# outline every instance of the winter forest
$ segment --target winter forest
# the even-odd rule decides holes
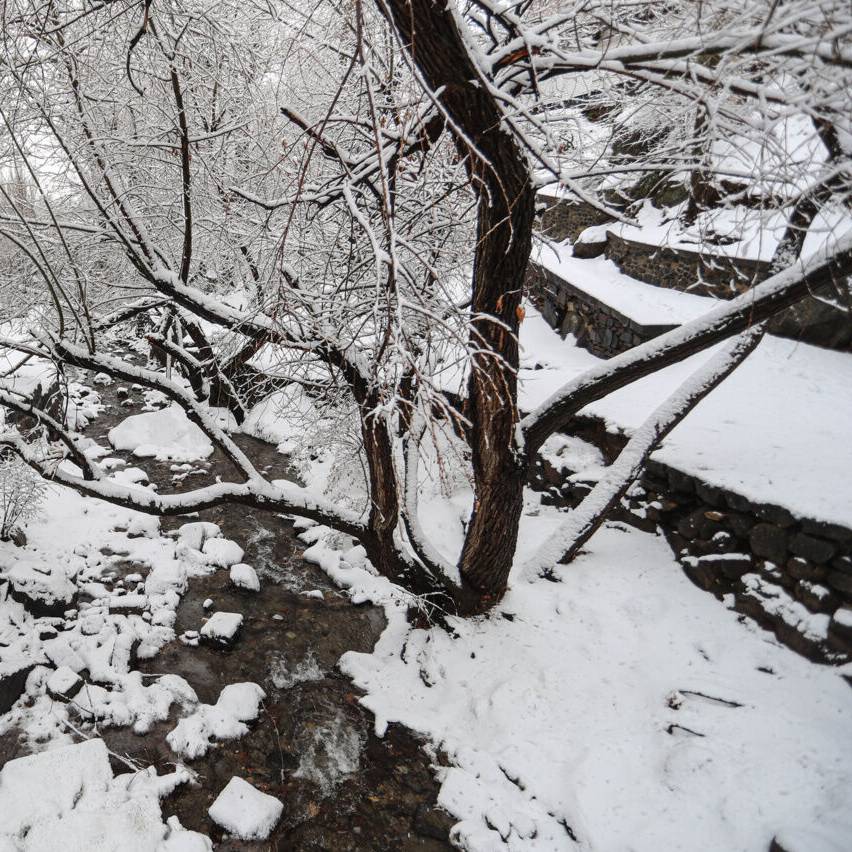
[[[552,852],[849,852],[852,826],[852,5],[837,0],[0,0],[0,852],[206,852],[217,850]]]

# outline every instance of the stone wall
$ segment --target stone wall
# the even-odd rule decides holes
[[[532,300],[547,322],[563,336],[570,333],[575,336],[579,344],[597,356],[607,358],[627,350],[667,330],[673,326],[641,326],[549,271],[531,263],[527,275],[527,289]]]
[[[623,238],[608,230],[605,243],[578,247],[576,256],[590,257],[602,253],[616,264],[623,273],[651,285],[725,299],[733,298],[767,277],[769,267],[765,262],[665,247]],[[852,321],[847,313],[812,295],[772,319],[769,324],[769,331],[776,335],[842,351],[852,351]],[[610,221],[604,214],[587,204],[545,199],[547,205],[541,217],[541,230],[554,241],[569,239],[574,242],[585,228]],[[596,349],[587,347],[596,354],[624,351],[616,346],[612,352],[605,347]]]
[[[736,493],[709,485],[696,477],[652,460],[615,519],[652,531],[663,532],[685,572],[694,583],[774,633],[777,639],[810,659],[825,663],[842,664],[852,659],[852,529],[811,519],[798,518],[782,507],[756,503]],[[547,501],[574,507],[591,488],[593,483],[568,482],[569,470],[558,471],[540,459],[535,479],[547,492]],[[624,437],[607,432],[600,420],[584,418],[573,433],[596,444],[611,461],[627,441]]]
[[[656,286],[725,299],[733,298],[767,277],[767,264],[757,261],[733,259],[722,256],[657,246],[623,238],[608,231],[605,256],[614,261],[623,273],[641,281]]]
[[[575,242],[582,231],[589,227],[612,221],[610,217],[588,204],[569,202],[547,197],[539,197],[545,208],[540,216],[540,232],[552,240],[558,242],[568,239]]]

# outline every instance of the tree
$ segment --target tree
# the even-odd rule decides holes
[[[714,120],[692,124],[701,134],[739,132],[762,145],[766,121],[778,111],[840,122],[850,83],[849,15],[843,3],[805,3],[670,3],[665,17],[620,4],[585,2],[554,10],[550,4],[393,0],[306,9],[193,3],[129,6],[19,3],[5,6],[2,118],[38,192],[32,213],[10,202],[1,233],[25,253],[46,294],[39,320],[28,339],[0,338],[1,346],[160,390],[181,407],[229,457],[239,479],[171,496],[142,493],[111,482],[79,450],[73,432],[0,382],[0,404],[39,418],[43,428],[29,434],[7,427],[0,440],[46,477],[96,497],[156,514],[178,514],[233,501],[309,517],[359,539],[377,569],[416,594],[441,594],[443,606],[464,613],[484,610],[504,594],[515,551],[525,483],[539,447],[588,403],[682,358],[735,337],[630,443],[605,485],[576,510],[580,522],[541,557],[544,571],[559,555],[573,556],[637,474],[656,442],[754,348],[762,321],[851,271],[852,239],[829,239],[810,259],[790,256],[771,278],[701,318],[591,369],[526,416],[518,408],[518,337],[539,185],[554,182],[619,219],[626,216],[595,191],[595,172],[563,138],[576,123],[577,102],[553,81],[584,78],[584,89],[700,106]],[[254,402],[280,387],[298,384],[344,428],[354,420],[367,483],[364,505],[347,507],[300,486],[268,482],[217,422],[210,408],[226,404],[240,421]],[[469,455],[475,501],[457,566],[462,586],[419,528],[417,503],[420,444],[431,435],[453,432]],[[150,318],[152,351],[179,368],[179,376],[129,365],[103,348],[105,330],[140,315]],[[689,138],[681,145],[607,162],[604,172],[683,171],[695,146]],[[814,177],[833,200],[848,193],[849,158],[843,141],[831,166]],[[79,476],[55,465],[56,439],[80,469]]]

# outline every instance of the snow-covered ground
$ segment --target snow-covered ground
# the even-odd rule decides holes
[[[606,852],[767,850],[774,836],[793,852],[842,852],[852,834],[852,715],[842,670],[812,665],[690,583],[661,537],[610,523],[591,540],[584,555],[559,573],[559,583],[513,575],[508,595],[490,616],[452,622],[454,631],[413,629],[404,616],[405,595],[370,569],[359,546],[304,523],[306,551],[357,602],[372,600],[384,606],[389,624],[372,653],[345,653],[338,666],[361,688],[380,735],[395,720],[420,733],[450,759],[439,771],[441,803],[458,821],[452,836],[458,847],[478,852],[578,849]],[[150,656],[173,637],[174,612],[191,575],[243,565],[242,543],[223,540],[215,523],[188,523],[173,537],[162,536],[156,520],[89,500],[54,485],[24,549],[0,544],[0,569],[5,575],[26,570],[32,582],[52,583],[58,597],[72,581],[90,596],[73,619],[34,618],[12,599],[0,600],[0,660],[5,665],[35,663],[24,698],[0,720],[0,734],[18,729],[31,749],[49,754],[75,740],[80,717],[105,725],[130,725],[141,732],[175,708],[179,717],[168,738],[177,763],[246,733],[264,695],[259,685],[223,684],[215,703],[201,703],[189,683],[169,673],[147,683],[133,669],[131,648]],[[848,357],[768,338],[726,385],[711,395],[665,443],[660,458],[752,496],[848,522],[851,401],[842,391],[852,379]],[[0,778],[0,850],[47,849],[35,843],[61,823],[74,828],[76,848],[126,849],[128,832],[139,850],[208,850],[210,841],[165,818],[158,800],[170,787],[191,777],[180,767],[173,777],[107,775],[100,746],[86,744],[86,756],[62,759],[72,777],[91,776],[47,809],[29,812],[17,777],[43,778],[55,765],[9,763]],[[532,309],[523,324],[522,402],[529,410],[596,358],[558,337]],[[422,527],[449,557],[457,550],[470,498],[463,479],[424,483]],[[700,355],[590,407],[593,413],[628,431],[704,357]],[[237,782],[211,811],[211,819],[242,837],[264,837],[281,812],[274,799]],[[157,447],[157,456],[204,455],[199,441],[174,425],[174,412],[166,409],[143,422],[130,418],[114,437],[131,432],[126,448]],[[518,566],[563,517],[529,491],[522,524]],[[230,640],[240,627],[232,613],[211,613],[211,639]],[[594,466],[601,463],[589,446],[569,442],[565,449]],[[250,429],[262,432],[277,415],[268,409],[249,418]],[[141,574],[120,578],[115,565],[125,559],[145,566]],[[79,685],[82,669],[109,687]],[[280,678],[309,679],[316,673],[283,670]],[[323,478],[328,466],[320,459],[313,470]],[[69,703],[55,697],[76,690]],[[344,740],[335,753],[349,754]]]
[[[797,515],[852,526],[852,392],[852,356],[769,335],[736,371],[710,395],[672,432],[654,458],[754,501],[781,505]],[[563,341],[531,306],[521,327],[522,363],[520,389],[521,408],[528,412],[542,403],[564,383],[601,360],[575,344],[570,336]],[[690,374],[711,357],[715,349],[692,357],[633,384],[588,407],[585,412],[603,419],[612,430],[630,433]]]
[[[476,850],[663,850],[767,850],[773,837],[797,838],[790,848],[810,852],[841,852],[852,833],[852,719],[849,688],[838,670],[810,664],[694,586],[685,577],[662,538],[612,524],[594,537],[587,553],[560,573],[560,583],[514,580],[509,594],[490,617],[453,621],[454,636],[441,629],[411,630],[388,583],[319,542],[306,553],[355,594],[385,602],[390,624],[372,654],[345,654],[340,666],[368,695],[361,701],[375,714],[378,733],[395,720],[413,728],[450,756],[452,767],[441,770],[441,803],[460,820],[453,837],[461,848]],[[554,518],[531,499],[524,525],[540,533]]]

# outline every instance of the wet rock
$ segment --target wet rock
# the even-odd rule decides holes
[[[749,542],[753,553],[758,556],[769,560],[778,565],[786,563],[788,536],[786,532],[773,524],[765,523],[758,523],[751,530],[749,536]]]
[[[456,821],[449,813],[440,808],[422,805],[416,812],[413,824],[414,832],[421,836],[443,841],[447,839],[449,833]]]
[[[765,504],[757,507],[757,516],[779,527],[786,529],[793,526],[796,522],[796,518],[786,509],[782,507],[769,504]]]
[[[729,508],[742,513],[751,513],[753,509],[752,505],[748,499],[734,492],[725,491],[725,503]]]
[[[816,563],[826,563],[835,555],[837,548],[835,543],[808,535],[800,532],[793,536],[789,543],[789,550],[795,555]]]
[[[698,497],[704,502],[715,507],[721,507],[725,506],[724,493],[722,489],[702,482],[697,482],[695,486],[695,490]]]
[[[832,559],[831,565],[834,570],[839,572],[848,574],[852,577],[852,557],[845,555]]]
[[[832,613],[837,606],[838,602],[837,597],[828,587],[802,579],[795,587],[794,594],[812,613]]]
[[[832,571],[827,575],[826,580],[827,584],[839,592],[848,599],[852,599],[852,575],[837,571]]]
[[[720,566],[713,561],[708,561],[699,557],[687,556],[682,561],[683,568],[690,580],[698,586],[706,591],[712,590],[717,585],[721,571]]]
[[[744,575],[752,571],[754,567],[752,557],[747,554],[742,554],[733,553],[722,555],[714,559],[716,564],[723,575],[730,580],[738,580]]]
[[[801,525],[802,531],[807,534],[823,538],[827,538],[842,544],[852,544],[852,529],[836,524],[818,521],[810,519],[805,519]]]
[[[848,651],[852,652],[852,607],[843,607],[836,610],[829,623],[828,632],[830,639],[838,640]]]
[[[668,478],[669,484],[673,491],[687,494],[694,493],[695,489],[695,482],[692,477],[673,468],[668,470]]]
[[[0,667],[0,714],[7,713],[25,691],[27,677],[35,666],[31,664],[19,663],[7,663]]]
[[[756,522],[752,516],[736,512],[728,512],[726,515],[726,520],[731,529],[733,530],[734,534],[741,538],[747,538],[750,531],[754,526]]]

